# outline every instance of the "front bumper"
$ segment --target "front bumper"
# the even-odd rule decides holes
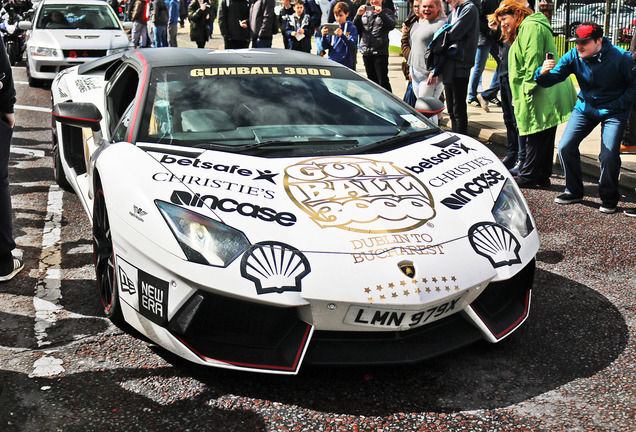
[[[510,279],[490,283],[470,306],[460,312],[423,326],[406,331],[354,332],[312,330],[312,326],[300,319],[299,308],[291,307],[284,308],[242,301],[200,291],[180,308],[168,325],[169,332],[204,362],[225,363],[230,367],[272,371],[283,373],[296,373],[301,363],[321,365],[368,364],[396,364],[417,362],[461,347],[481,339],[495,342],[505,337],[521,325],[528,315],[536,261],[532,260],[527,266]]]
[[[96,58],[56,59],[43,57],[41,58],[34,58],[33,56],[29,56],[28,60],[29,62],[30,74],[33,78],[47,80],[53,80],[59,72],[65,69],[91,61],[96,60]]]

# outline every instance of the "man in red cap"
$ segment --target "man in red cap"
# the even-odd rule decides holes
[[[580,89],[577,101],[558,146],[558,152],[565,175],[566,185],[565,192],[554,199],[557,204],[571,204],[581,202],[584,195],[579,147],[580,143],[600,123],[602,124],[601,147],[599,158],[601,166],[601,173],[599,183],[599,193],[602,203],[598,211],[608,214],[615,213],[619,202],[618,181],[621,164],[620,153],[621,140],[632,105],[636,99],[636,63],[628,51],[612,45],[608,38],[603,36],[603,30],[597,23],[585,22],[577,28],[575,37],[569,39],[577,45],[566,53],[557,64],[553,59],[546,59],[541,67],[537,69],[534,78],[538,85],[548,87],[564,80],[572,73],[576,76]],[[635,215],[633,210],[627,210],[626,215]]]

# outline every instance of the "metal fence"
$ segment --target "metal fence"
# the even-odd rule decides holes
[[[560,56],[575,45],[566,40],[573,35],[579,24],[588,21],[594,22],[604,27],[604,34],[609,37],[613,44],[620,46],[628,49],[636,28],[636,0],[613,0],[597,2],[586,0],[566,0],[558,2],[557,0],[551,10],[540,3],[539,7],[543,6],[547,9],[544,13],[549,16],[553,30],[558,51]]]
[[[588,21],[596,22],[604,28],[604,34],[609,37],[613,44],[628,49],[632,37],[636,31],[636,0],[558,0],[548,3],[537,0],[536,11],[543,11],[550,19],[559,53],[561,56],[575,44],[567,41],[579,24]],[[405,0],[398,0],[394,2],[396,11],[396,27],[401,28],[402,22],[406,19],[412,8],[411,3]]]

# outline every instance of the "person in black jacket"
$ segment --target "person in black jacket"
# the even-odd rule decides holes
[[[285,31],[289,44],[288,48],[293,50],[302,51],[309,53],[311,50],[311,37],[314,32],[311,22],[311,16],[307,13],[305,13],[304,0],[295,0],[294,7],[295,13],[289,17]]]
[[[153,15],[153,22],[155,29],[155,36],[154,47],[168,47],[167,32],[167,26],[168,22],[169,14],[168,6],[166,5],[165,0],[154,0]]]
[[[13,81],[12,72],[2,38],[0,36],[0,281],[7,281],[13,278],[17,273],[23,269],[24,265],[21,259],[13,256],[12,252],[16,246],[12,232],[12,212],[8,173],[11,140],[15,121],[13,108],[16,100],[16,94]]]
[[[249,18],[249,4],[247,0],[220,0],[218,11],[218,23],[224,42],[225,49],[240,49],[249,47],[250,37],[249,28],[247,22]]]
[[[369,10],[367,11],[367,5],[360,6],[352,23],[356,26],[360,39],[360,47],[367,76],[372,81],[378,84],[390,92],[392,91],[388,76],[389,42],[389,32],[395,28],[395,18],[393,10],[383,6],[382,0],[370,0]]]
[[[285,31],[287,27],[287,23],[288,21],[294,13],[294,8],[290,0],[283,0],[279,11],[278,18],[278,24],[283,40],[283,45],[285,48],[289,47],[289,39]]]
[[[184,28],[185,19],[188,17],[188,0],[179,0],[179,18],[180,28]]]
[[[488,101],[496,97],[498,92],[501,91],[501,103],[503,118],[507,133],[507,151],[505,156],[502,161],[509,170],[512,175],[516,176],[524,163],[526,154],[525,143],[525,139],[520,139],[512,102],[512,94],[509,81],[508,58],[508,54],[510,47],[510,42],[499,42],[500,46],[500,52],[497,67],[497,75],[498,81],[495,85],[478,95],[480,101]],[[490,15],[488,23],[490,30],[490,35],[496,40],[501,40],[501,32],[498,21]]]
[[[190,40],[196,42],[198,48],[204,48],[209,38],[209,32],[208,28],[211,17],[210,8],[210,4],[205,0],[192,0],[188,9],[188,19],[190,22]]]
[[[449,0],[448,3],[454,8],[447,21],[451,26],[448,35],[449,42],[458,48],[455,57],[448,55],[438,72],[442,75],[448,115],[451,119],[452,131],[467,135],[468,125],[468,119],[466,98],[469,81],[470,71],[473,64],[478,43],[479,25],[478,19],[479,13],[477,8],[470,0]]]

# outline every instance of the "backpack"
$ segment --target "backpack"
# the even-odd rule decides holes
[[[450,24],[446,24],[437,30],[427,48],[425,55],[425,60],[426,68],[433,71],[435,77],[439,74],[442,66],[446,58],[459,59],[464,56],[461,49],[456,43],[451,44],[448,33],[453,26]]]

